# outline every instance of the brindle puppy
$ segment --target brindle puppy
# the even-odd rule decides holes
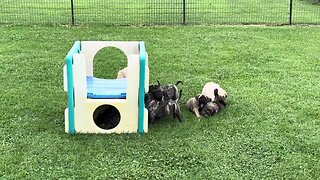
[[[179,91],[178,89],[178,85],[183,82],[182,81],[178,81],[176,84],[172,84],[161,86],[159,81],[156,82],[159,84],[150,85],[149,88],[149,92],[152,93],[152,94],[156,100],[160,101],[164,101],[173,100],[177,102],[181,98],[182,92],[182,90]]]
[[[178,89],[178,85],[181,83],[182,84],[184,83],[181,81],[177,81],[176,84],[172,84],[166,85],[161,87],[164,95],[164,100],[171,100],[169,99],[176,101],[176,102],[180,99],[182,94],[182,90],[179,91]]]
[[[179,104],[175,101],[173,100],[159,101],[155,99],[152,93],[147,93],[145,96],[145,106],[148,110],[148,118],[150,123],[154,123],[157,120],[163,117],[167,116],[171,114],[174,118],[177,117],[181,123],[184,119],[180,110],[180,108]]]
[[[166,101],[159,101],[153,106],[152,107],[149,112],[149,119],[151,123],[152,123],[161,118],[171,115],[173,115],[173,118],[176,118],[176,116],[181,123],[184,119],[180,110],[179,104],[176,102],[172,100],[168,100]]]
[[[201,112],[203,108],[207,103],[212,101],[211,98],[206,97],[208,96],[203,95],[200,95],[193,97],[188,100],[186,104],[186,107],[189,111],[194,112],[197,117],[200,118],[201,116],[199,112],[200,110]]]

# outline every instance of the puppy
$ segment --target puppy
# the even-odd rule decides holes
[[[180,99],[182,94],[182,90],[179,91],[178,89],[178,85],[181,83],[182,85],[183,83],[182,81],[178,81],[174,84],[172,84],[166,85],[161,87],[163,92],[164,92],[164,100],[171,100],[169,99],[176,101],[176,102]]]
[[[194,97],[193,97],[188,100],[186,104],[186,108],[190,111],[194,113],[195,113],[195,114],[199,119],[201,116],[199,112],[199,111],[203,111],[202,110],[207,103],[212,101],[212,99],[204,95],[199,95]]]
[[[166,100],[164,101],[157,101],[156,104],[152,104],[151,108],[149,110],[149,114],[148,112],[150,122],[153,123],[159,119],[170,115],[173,115],[173,118],[176,118],[176,116],[181,123],[184,120],[181,112],[180,109],[179,105],[176,101],[172,100]]]
[[[149,85],[149,91],[153,91],[159,88],[160,88],[160,83],[157,79],[157,84],[153,84]]]
[[[149,85],[149,89],[148,93],[151,93],[148,95],[153,97],[152,98],[158,101],[160,101],[164,100],[164,96],[163,91],[160,85],[160,83],[161,82],[157,81],[157,84],[153,84]]]
[[[126,67],[122,69],[118,72],[117,79],[121,79],[129,77],[128,76],[128,67]]]
[[[215,99],[215,95],[214,90],[217,89],[218,89],[219,95],[224,97],[227,98],[227,93],[224,89],[219,86],[221,85],[211,82],[209,82],[205,84],[202,90],[202,93],[201,94],[206,96],[212,99],[213,100]]]
[[[183,121],[183,117],[181,112],[180,109],[179,105],[176,101],[172,100],[163,101],[159,101],[155,99],[152,93],[146,93],[145,98],[145,106],[148,110],[148,118],[150,123],[154,123],[157,120],[161,118],[169,115],[172,114],[174,118],[177,117],[181,123]]]
[[[158,101],[158,99],[157,101],[151,92],[149,92],[145,94],[145,98],[144,100],[145,104],[145,108],[147,108],[149,110],[153,108],[153,107],[157,105]]]
[[[160,101],[164,101],[173,100],[177,102],[181,98],[182,94],[182,90],[179,91],[178,89],[178,85],[181,83],[183,83],[182,81],[178,81],[176,84],[172,84],[161,86],[159,81],[156,82],[159,84],[155,85],[155,84],[149,86],[149,92],[152,93],[152,94],[156,100]]]
[[[208,117],[212,115],[219,105],[226,105],[227,92],[222,88],[221,89],[220,85],[212,82],[207,82],[209,83],[206,83],[202,90],[201,94],[192,98],[187,101],[186,106],[188,110],[195,113],[198,118],[202,117],[200,116]],[[219,102],[219,104],[216,103]]]
[[[225,108],[226,104],[226,96],[222,96],[217,92],[219,91],[218,89],[214,89],[214,94],[215,98],[214,100],[207,103],[204,106],[200,111],[200,115],[204,117],[208,117],[212,116],[216,114]]]

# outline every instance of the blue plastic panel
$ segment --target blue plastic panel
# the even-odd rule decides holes
[[[146,53],[145,44],[142,40],[139,44],[139,52],[140,50],[139,56],[140,54],[139,60],[140,66],[139,83],[139,91],[138,108],[139,106],[138,113],[138,133],[140,134],[144,133],[144,110],[145,106],[144,102],[145,90],[145,85],[146,71],[145,73],[146,65]]]
[[[67,73],[68,92],[68,116],[69,132],[71,135],[75,134],[74,115],[74,98],[73,79],[73,67],[72,69],[73,61],[73,54],[80,53],[81,49],[81,46],[80,41],[76,41],[68,53],[66,57]]]
[[[94,99],[125,99],[126,97],[126,93],[127,79],[102,79],[88,76],[87,79],[87,98]]]

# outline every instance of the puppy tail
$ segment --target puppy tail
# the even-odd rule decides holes
[[[158,85],[158,87],[160,87],[160,83],[158,79],[157,81]]]
[[[179,99],[181,99],[182,94],[182,90],[180,90],[179,93]]]
[[[178,84],[183,84],[183,81],[179,80],[178,82],[177,80],[176,86],[180,85]]]

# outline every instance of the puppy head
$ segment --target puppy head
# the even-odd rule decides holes
[[[207,103],[212,101],[212,99],[204,95],[198,95],[200,96],[196,96],[196,100],[198,101],[199,105],[199,109],[201,112],[201,110]]]
[[[153,89],[155,90],[151,91],[152,94],[154,99],[160,101],[162,101],[164,97],[163,90],[160,88],[156,89]]]
[[[155,84],[149,85],[149,92],[147,92],[151,94],[153,99],[160,101],[162,100],[164,95],[163,92],[163,91],[160,85],[160,83],[157,79],[157,83],[159,84]]]
[[[157,79],[157,83],[159,84],[153,84],[149,85],[149,92],[153,91],[154,90],[160,88],[160,83]]]

